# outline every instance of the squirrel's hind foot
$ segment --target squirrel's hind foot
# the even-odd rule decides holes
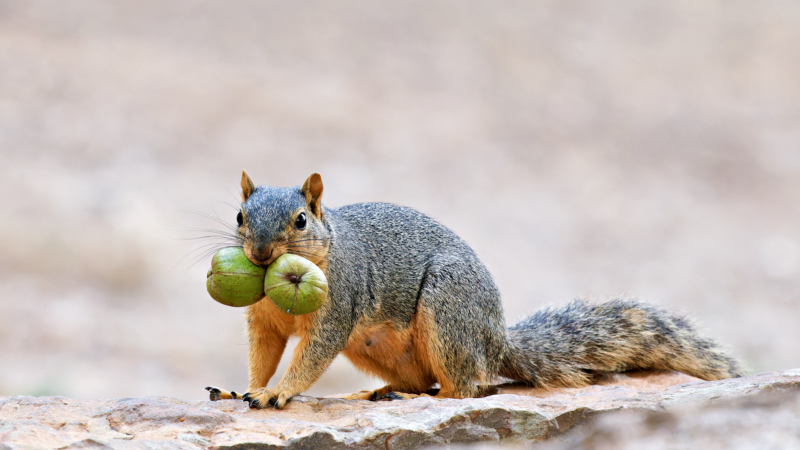
[[[424,396],[430,397],[430,395],[424,393],[422,394],[416,394],[397,392],[393,391],[374,399],[374,401],[385,400],[405,400],[420,397],[426,397]]]
[[[388,394],[392,392],[392,388],[389,384],[383,387],[376,390],[363,390],[353,394],[344,397],[345,399],[350,400],[362,400],[375,401]]]
[[[343,398],[350,400],[366,400],[370,401],[393,400],[403,400],[421,397],[429,397],[433,396],[437,393],[435,389],[421,394],[398,392],[393,390],[392,385],[388,385],[373,391],[365,390],[349,395]]]

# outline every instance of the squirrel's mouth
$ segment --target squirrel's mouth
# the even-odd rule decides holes
[[[274,247],[263,247],[259,249],[255,249],[252,245],[244,245],[243,248],[248,259],[255,265],[265,268],[285,252],[278,252]]]

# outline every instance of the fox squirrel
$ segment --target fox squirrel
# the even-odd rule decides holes
[[[307,258],[323,270],[330,286],[327,301],[317,312],[298,316],[288,315],[266,300],[246,308],[249,343],[249,388],[244,395],[207,386],[211,400],[241,398],[254,408],[283,408],[293,397],[309,388],[341,352],[358,368],[389,383],[381,389],[353,394],[350,399],[411,398],[428,393],[438,383],[438,398],[467,398],[484,394],[481,388],[500,376],[538,387],[575,387],[589,384],[603,373],[642,369],[676,370],[706,380],[743,376],[744,372],[739,362],[722,350],[714,341],[701,337],[686,319],[638,301],[621,299],[599,304],[575,301],[560,309],[543,309],[506,329],[499,292],[491,276],[472,249],[449,229],[416,210],[385,203],[364,203],[328,209],[322,205],[323,184],[320,174],[312,174],[300,188],[256,186],[244,170],[241,181],[243,203],[237,217],[237,243],[254,264],[265,267],[286,251]],[[275,372],[290,335],[300,337],[289,367],[275,388],[265,387]]]

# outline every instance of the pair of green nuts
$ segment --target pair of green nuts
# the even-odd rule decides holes
[[[327,279],[321,269],[310,261],[297,255],[287,253],[280,256],[265,269],[253,264],[246,256],[241,247],[228,247],[217,252],[212,259],[212,265],[207,274],[207,289],[212,298],[225,305],[237,307],[249,306],[267,297],[281,310],[292,315],[308,314],[319,309],[326,300],[328,289]]]

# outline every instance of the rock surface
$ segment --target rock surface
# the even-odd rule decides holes
[[[597,419],[577,427],[561,437],[530,446],[528,450],[607,450],[648,449],[652,450],[681,449],[727,450],[734,449],[769,449],[792,450],[800,449],[800,389],[793,392],[765,392],[740,398],[720,400],[705,404],[674,408],[664,411],[627,410],[598,415]]]
[[[760,374],[746,378],[706,382],[676,373],[652,373],[615,375],[594,386],[584,388],[544,390],[502,385],[499,394],[479,399],[443,400],[428,398],[388,402],[347,401],[337,398],[318,398],[299,396],[284,410],[251,410],[241,401],[189,401],[160,397],[91,400],[77,400],[61,397],[0,397],[0,449],[57,448],[173,448],[177,449],[216,448],[319,448],[408,449],[443,444],[489,441],[538,441],[561,435],[577,425],[598,420],[607,412],[623,409],[651,411],[661,414],[684,408],[718,403],[725,400],[746,398],[765,392],[800,390],[800,369]],[[796,425],[799,413],[796,400],[792,410]]]

